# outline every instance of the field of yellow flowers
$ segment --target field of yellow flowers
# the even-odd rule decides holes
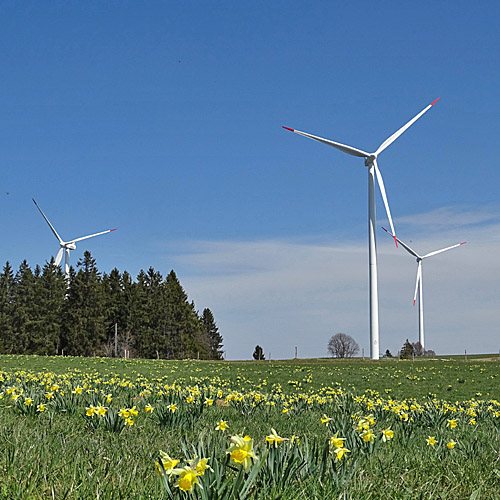
[[[54,357],[0,356],[0,498],[9,499],[245,499],[451,499],[499,499],[500,493],[500,362],[456,359],[425,361],[353,361],[213,362]]]

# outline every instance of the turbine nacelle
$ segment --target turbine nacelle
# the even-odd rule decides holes
[[[75,250],[76,248],[76,244],[74,242],[70,242],[68,243],[62,243],[61,246],[62,247],[69,250]]]
[[[365,166],[370,167],[373,165],[377,158],[377,155],[373,154],[371,154],[365,158]]]

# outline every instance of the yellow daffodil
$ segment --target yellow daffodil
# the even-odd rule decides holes
[[[452,440],[450,440],[447,444],[447,448],[450,450],[452,450],[456,444],[456,442]]]
[[[37,406],[37,411],[40,412],[44,412],[46,409],[45,405],[42,403]]]
[[[179,461],[180,460],[171,458],[168,454],[160,450],[160,457],[161,463],[166,474],[170,475],[175,467],[179,462]],[[160,471],[161,473],[161,467],[160,469],[159,467]],[[157,463],[158,467],[160,466]]]
[[[183,491],[188,492],[192,491],[193,487],[197,484],[201,489],[201,485],[199,482],[197,473],[188,466],[183,467],[185,468],[179,469],[174,469],[172,474],[179,475],[179,478],[176,484],[176,487]]]
[[[129,417],[130,417],[130,413],[128,409],[124,408],[122,408],[118,413],[120,417],[124,418],[125,419]]]
[[[171,404],[166,408],[170,409],[168,410],[173,413],[174,412],[178,409],[177,408],[175,404]]]
[[[252,464],[253,460],[256,460],[257,458],[253,450],[253,440],[248,436],[240,437],[242,436],[231,436],[231,445],[227,452],[235,463],[239,463],[243,466],[246,471],[248,471]]]
[[[389,428],[390,429],[385,429],[381,431],[382,435],[382,441],[385,442],[393,438],[394,436],[394,432]]]
[[[349,452],[351,451],[344,447],[341,447],[337,448],[333,451],[336,453],[336,457],[339,462],[346,454],[347,453],[351,453]]]
[[[369,428],[369,429],[363,431],[360,435],[362,438],[364,442],[373,442],[375,439],[375,435],[372,430],[372,429]]]
[[[339,448],[343,448],[344,446],[344,444],[345,438],[341,438],[337,437],[338,432],[333,437],[329,438],[330,446],[337,449]]]
[[[274,445],[276,448],[280,442],[281,443],[288,439],[280,437],[277,433],[274,428],[271,428],[271,434],[267,436],[266,435],[265,441],[266,439],[266,445]]]
[[[33,402],[32,398],[26,398],[24,402],[25,405],[27,406],[31,406],[32,402]]]
[[[323,424],[327,424],[333,419],[328,417],[327,418],[326,414],[323,414],[323,417],[321,419],[321,423]]]
[[[203,476],[205,472],[207,469],[213,472],[213,470],[208,464],[208,462],[209,458],[202,458],[200,459],[196,457],[194,459],[189,462],[190,467],[196,472],[198,476]]]
[[[433,446],[437,443],[437,441],[434,436],[429,436],[426,440],[428,445]]]
[[[94,415],[96,412],[97,408],[92,405],[86,408],[86,415],[90,417]]]
[[[222,420],[220,420],[217,425],[215,429],[216,430],[224,431],[229,427],[226,421]]]
[[[145,411],[146,413],[151,412],[152,412],[154,408],[153,407],[153,406],[149,404],[145,406]]]
[[[449,420],[447,420],[447,426],[452,429],[456,428],[457,426],[457,421],[453,419]]]

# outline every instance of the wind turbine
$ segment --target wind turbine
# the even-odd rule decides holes
[[[64,267],[66,280],[69,278],[69,264],[70,250],[75,250],[77,242],[114,231],[117,229],[111,229],[90,235],[77,238],[66,242],[59,236],[57,232],[36,202],[34,198],[33,200],[34,204],[38,209],[49,226],[55,236],[59,240],[60,248],[55,259],[55,265],[59,265],[62,259],[63,251],[65,254],[65,263]]]
[[[424,328],[423,305],[423,289],[422,266],[423,259],[439,254],[446,251],[460,246],[466,243],[466,242],[459,243],[445,248],[428,253],[422,256],[418,254],[406,244],[398,238],[396,238],[397,240],[405,250],[416,258],[417,264],[417,272],[415,289],[413,301],[413,305],[415,306],[418,291],[419,297],[419,341],[423,349],[425,348],[424,337]],[[393,237],[396,237],[383,227],[381,228]]]
[[[375,174],[376,176],[385,207],[390,226],[393,232],[396,245],[397,247],[397,241],[382,176],[377,164],[377,157],[382,152],[412,125],[417,120],[433,106],[440,99],[438,98],[425,108],[407,123],[384,141],[374,153],[369,153],[359,149],[287,127],[282,127],[285,129],[333,147],[345,153],[365,159],[365,165],[368,169],[369,241],[369,270],[370,292],[370,354],[372,360],[379,360],[379,331],[378,308],[377,263],[375,230],[376,224],[375,199],[374,196]]]

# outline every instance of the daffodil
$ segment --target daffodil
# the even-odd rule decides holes
[[[437,441],[434,436],[429,436],[426,440],[428,445],[433,446],[437,443]]]
[[[166,474],[170,475],[175,466],[180,462],[178,461],[180,460],[171,458],[168,454],[160,450],[160,457],[161,463]]]
[[[172,473],[180,476],[176,484],[176,487],[183,491],[188,492],[192,491],[195,485],[198,485],[201,489],[202,487],[200,483],[198,479],[198,475],[190,466],[185,466],[184,468],[178,469],[173,469]]]
[[[447,448],[450,450],[452,450],[457,443],[455,441],[451,440],[447,443]]]
[[[337,448],[333,451],[336,453],[336,457],[339,462],[346,454],[347,453],[351,453],[349,452],[351,451],[344,447],[341,447]]]
[[[46,409],[45,405],[42,403],[37,406],[37,411],[40,412],[44,412]]]
[[[27,406],[31,406],[32,402],[33,402],[32,398],[26,398],[24,402],[25,405]]]
[[[198,476],[203,476],[205,472],[207,469],[213,472],[213,470],[208,464],[209,458],[204,458],[198,459],[200,458],[196,457],[194,459],[189,462],[190,467],[195,470]]]
[[[322,414],[324,415],[321,418],[321,423],[323,424],[327,424],[333,419],[331,418],[326,416],[326,414]]]
[[[257,458],[253,450],[253,439],[248,436],[240,437],[242,436],[231,436],[231,445],[227,452],[235,463],[239,463],[243,465],[245,471],[248,471],[252,464],[253,460],[256,460]]]
[[[457,421],[454,419],[449,419],[451,420],[447,420],[447,426],[452,429],[456,428],[457,426]]]
[[[130,413],[128,409],[124,408],[122,408],[118,413],[120,417],[124,418],[125,419],[129,417],[130,417]]]
[[[227,421],[221,420],[220,420],[217,425],[215,429],[216,430],[224,431],[229,427],[227,423]]]
[[[145,406],[145,411],[146,413],[151,412],[152,412],[154,408],[153,407],[153,406],[149,404]]]
[[[381,431],[382,433],[382,441],[385,442],[393,438],[394,436],[394,432],[389,428],[390,429],[385,429]]]
[[[280,437],[277,433],[274,428],[271,428],[271,434],[267,436],[266,437],[266,444],[273,445],[277,448],[278,444],[288,439]]]
[[[86,408],[86,415],[90,417],[94,415],[96,412],[97,408],[92,405]]]
[[[343,448],[344,446],[344,444],[345,438],[341,438],[337,437],[338,432],[333,437],[329,438],[330,446],[337,449],[339,448]]]
[[[375,435],[372,430],[372,429],[369,428],[365,430],[360,434],[364,442],[373,442],[375,439]]]
[[[166,408],[168,408],[170,412],[174,413],[177,409],[176,405],[175,404],[171,404]]]

